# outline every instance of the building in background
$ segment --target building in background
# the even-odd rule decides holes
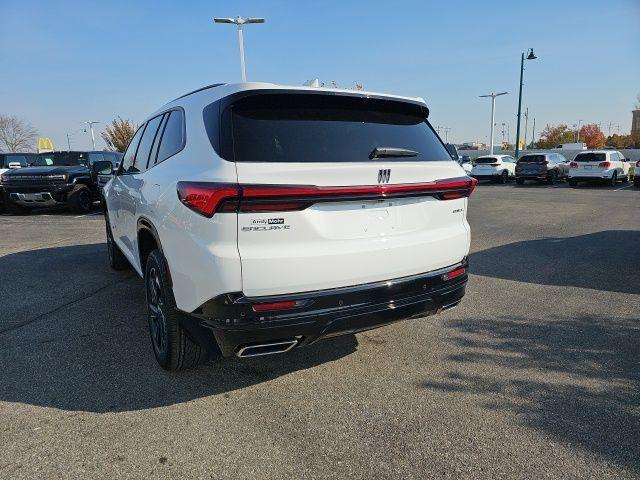
[[[640,136],[640,109],[637,109],[632,111],[632,118],[631,135],[634,136]]]

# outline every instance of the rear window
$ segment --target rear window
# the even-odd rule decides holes
[[[4,163],[2,160],[2,156],[0,156],[0,167],[9,168],[9,165],[13,163],[19,163],[21,167],[25,167],[28,165],[28,161],[27,156],[23,155],[13,155],[9,154],[4,156]]]
[[[602,162],[606,161],[606,153],[581,153],[576,156],[574,160],[576,162]]]
[[[475,164],[490,164],[497,163],[497,159],[493,157],[480,157],[482,158],[478,158],[475,160]]]
[[[518,163],[542,163],[546,161],[546,159],[544,155],[523,155],[518,161]]]
[[[451,157],[426,120],[422,106],[409,103],[350,96],[307,94],[258,94],[238,100],[222,114],[221,141],[222,157],[239,162],[370,162],[369,156],[376,148],[387,147],[406,149],[417,152],[416,156],[388,158],[384,160],[415,161],[450,161]]]

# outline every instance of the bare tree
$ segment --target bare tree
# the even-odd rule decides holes
[[[136,125],[130,120],[124,120],[120,117],[119,117],[111,122],[101,134],[102,137],[110,150],[121,152],[125,151],[133,136],[136,130]]]
[[[22,120],[17,117],[4,115],[0,115],[0,149],[8,152],[29,151],[33,151],[38,134],[37,130]]]

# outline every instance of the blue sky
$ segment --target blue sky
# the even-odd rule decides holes
[[[536,119],[537,133],[547,123],[601,122],[606,135],[609,122],[620,125],[620,132],[629,132],[632,106],[640,89],[640,0],[470,1],[466,0],[432,1],[246,1],[56,1],[2,0],[0,4],[0,113],[16,115],[30,122],[42,135],[51,137],[58,148],[66,148],[66,132],[71,134],[72,149],[90,147],[89,135],[81,131],[83,119],[109,121],[118,115],[138,122],[165,102],[188,91],[210,83],[238,81],[240,75],[235,27],[211,23],[214,16],[264,16],[268,23],[246,27],[245,40],[248,79],[298,85],[313,77],[349,88],[360,82],[369,90],[424,97],[430,107],[432,125],[450,126],[449,140],[458,142],[488,138],[490,102],[476,96],[494,91],[509,91],[510,95],[497,99],[496,123],[509,123],[514,140],[520,53],[532,46],[540,59],[526,63],[524,105]],[[495,141],[502,139],[499,127]]]

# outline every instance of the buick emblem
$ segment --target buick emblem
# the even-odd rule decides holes
[[[380,169],[378,173],[378,183],[389,183],[390,179],[391,170],[389,169]]]

